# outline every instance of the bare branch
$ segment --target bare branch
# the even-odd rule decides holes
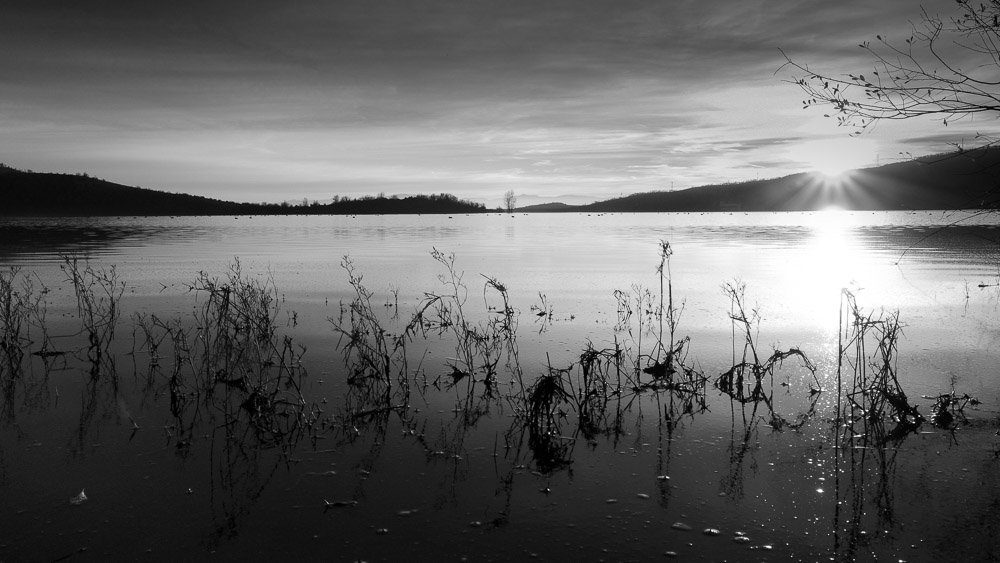
[[[1000,0],[993,0],[973,6],[966,0],[958,0],[959,14],[948,21],[921,9],[921,21],[913,25],[912,34],[901,44],[893,43],[880,35],[876,36],[876,44],[866,41],[858,45],[874,58],[870,73],[838,75],[818,73],[781,51],[786,61],[778,70],[791,67],[793,76],[788,82],[795,84],[805,93],[804,108],[826,106],[834,110],[825,116],[837,119],[838,125],[856,128],[855,135],[885,120],[898,120],[929,116],[942,119],[943,125],[980,114],[992,114],[1000,118]]]

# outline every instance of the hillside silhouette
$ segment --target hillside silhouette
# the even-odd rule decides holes
[[[331,203],[296,206],[287,204],[239,203],[186,194],[171,193],[117,184],[83,174],[64,174],[31,172],[0,165],[0,216],[160,216],[183,215],[265,215],[288,214],[393,214],[474,213],[487,211],[484,205],[459,199],[449,194],[408,196],[404,198],[388,197],[337,198]]]
[[[175,194],[117,184],[83,174],[73,175],[24,171],[2,166],[0,170],[0,215],[9,216],[187,215],[245,214],[254,206],[217,200],[186,194]]]
[[[979,209],[1000,207],[1000,149],[974,149],[852,171],[839,178],[831,179],[818,174],[802,173],[771,179],[697,187],[683,190],[641,193],[582,206],[564,206],[563,211],[609,212],[776,211],[810,211],[834,207],[849,210],[917,210],[940,209]]]
[[[543,204],[518,209],[524,212],[691,212],[740,211],[809,211],[834,207],[849,210],[990,209],[1000,207],[1000,150],[983,148],[939,155],[853,171],[833,180],[813,173],[800,173],[778,178],[695,187],[683,190],[640,193],[585,205]],[[82,174],[41,173],[19,170],[0,164],[0,216],[115,216],[331,214],[443,214],[480,213],[489,211],[484,205],[444,194],[401,197],[369,196],[354,199],[337,197],[331,202],[300,205],[231,202],[187,194],[178,194],[121,185]]]

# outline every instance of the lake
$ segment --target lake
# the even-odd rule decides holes
[[[669,558],[685,561],[881,561],[1000,560],[1000,379],[1000,215],[959,212],[827,212],[808,213],[588,214],[0,219],[0,314],[3,402],[0,408],[0,560],[262,560],[642,561]]]

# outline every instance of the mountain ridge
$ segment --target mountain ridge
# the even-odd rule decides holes
[[[697,187],[670,192],[646,192],[577,207],[566,211],[609,212],[641,211],[656,212],[687,211],[812,211],[830,208],[849,210],[880,210],[975,209],[1000,207],[1000,150],[984,148],[930,156],[915,160],[850,171],[835,179],[814,173],[799,173],[777,178]]]
[[[403,197],[366,196],[361,198],[337,198],[331,203],[294,206],[284,202],[277,204],[232,202],[187,194],[179,194],[122,185],[83,174],[62,174],[25,171],[0,164],[0,216],[157,216],[210,215],[360,214],[447,213],[475,213],[487,211],[482,204],[461,200],[449,194],[443,194]]]
[[[582,205],[553,202],[516,208],[524,213],[613,212],[809,211],[830,208],[865,210],[987,209],[1000,207],[1000,149],[977,148],[851,171],[835,179],[811,173],[798,173],[776,178],[700,186],[682,190],[645,192]],[[489,211],[484,205],[443,194],[425,196],[338,198],[329,203],[305,205],[240,203],[187,194],[179,194],[122,185],[81,174],[76,175],[22,171],[0,164],[0,216],[116,216],[318,214],[415,214],[480,213]]]

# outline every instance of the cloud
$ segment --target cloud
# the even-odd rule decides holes
[[[865,67],[856,43],[877,33],[904,33],[917,13],[909,2],[845,3],[749,0],[744,2],[621,0],[564,0],[549,2],[464,0],[351,2],[345,1],[154,3],[115,1],[65,5],[24,4],[0,19],[0,127],[7,133],[0,146],[12,165],[44,170],[81,169],[118,181],[241,199],[241,190],[253,190],[252,199],[294,197],[288,190],[320,186],[347,194],[363,190],[392,191],[394,186],[488,197],[515,182],[523,191],[582,190],[595,196],[651,189],[669,182],[685,186],[793,172],[798,164],[783,156],[787,144],[841,133],[827,119],[800,109],[798,88],[782,82],[780,46],[795,59],[846,72]]]

